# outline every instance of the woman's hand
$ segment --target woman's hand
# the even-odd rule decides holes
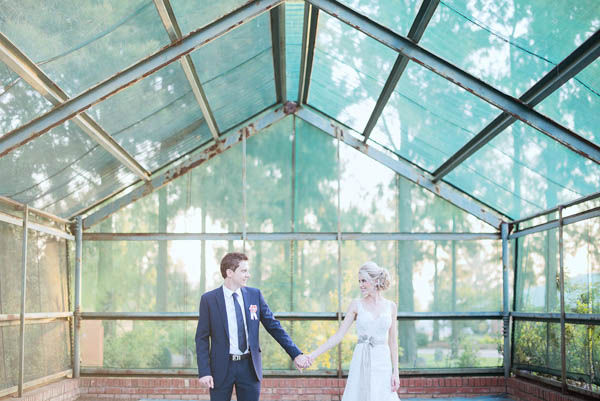
[[[397,392],[400,386],[400,382],[398,373],[396,373],[392,375],[391,382],[391,388],[393,392]]]

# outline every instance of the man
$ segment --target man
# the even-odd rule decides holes
[[[250,276],[249,272],[248,257],[242,253],[227,253],[221,261],[220,270],[224,280],[224,285],[201,296],[199,317],[196,335],[196,345],[198,369],[201,385],[210,388],[210,401],[230,401],[234,384],[236,389],[237,399],[241,401],[259,401],[260,383],[262,379],[262,366],[259,343],[259,321],[290,356],[299,370],[310,366],[308,358],[300,351],[273,315],[259,290],[255,288],[246,287],[246,283]]]

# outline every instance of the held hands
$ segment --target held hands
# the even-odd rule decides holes
[[[391,387],[393,392],[397,392],[400,386],[400,382],[398,373],[396,373],[392,375],[391,382]]]
[[[202,387],[211,388],[211,389],[214,388],[214,384],[213,377],[209,375],[208,375],[200,378],[199,380]]]
[[[294,360],[294,363],[297,369],[301,372],[302,372],[302,370],[307,368],[311,366],[314,360],[309,356],[303,354],[299,354]]]

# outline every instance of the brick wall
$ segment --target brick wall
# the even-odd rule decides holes
[[[32,390],[27,390],[23,398],[16,400],[29,401],[100,401],[114,400],[133,401],[143,398],[189,400],[209,400],[208,390],[200,387],[197,379],[175,378],[95,378],[85,377],[78,380],[66,379]],[[401,378],[400,399],[413,398],[440,398],[503,394],[507,393],[513,399],[519,401],[580,401],[585,398],[572,395],[562,395],[558,389],[516,378],[506,380],[502,377],[450,377],[442,378],[423,377],[419,378]],[[345,383],[345,379],[325,378],[272,378],[263,380],[261,401],[335,401],[340,400]],[[15,401],[14,397],[6,396],[3,401]]]

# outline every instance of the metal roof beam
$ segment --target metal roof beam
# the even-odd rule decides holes
[[[518,99],[532,108],[584,69],[600,56],[600,31],[597,31],[581,45],[550,71]],[[435,182],[441,179],[504,130],[517,120],[505,111],[484,128],[466,144],[454,154],[433,173]]]
[[[276,90],[276,103],[284,103],[287,99],[286,72],[286,60],[285,37],[285,3],[282,4],[274,8],[270,11],[271,33],[272,39],[272,47],[274,71]]]
[[[385,45],[427,68],[433,72],[463,88],[561,143],[581,155],[600,164],[600,147],[575,133],[526,105],[521,101],[504,93],[445,60],[422,48],[410,40],[377,23],[334,0],[305,0],[320,9],[343,21]]]
[[[205,120],[214,139],[217,140],[219,136],[219,132],[217,124],[198,76],[194,64],[189,54],[181,58],[182,67],[198,104],[203,114]],[[169,0],[154,0],[155,6],[172,43],[179,41],[183,36],[174,14]]]
[[[299,105],[305,104],[308,98],[312,67],[316,42],[319,9],[305,1],[303,33],[301,56],[301,63],[299,75],[298,104]]]
[[[199,165],[222,153],[235,145],[242,142],[244,136],[248,137],[252,136],[273,124],[281,120],[288,114],[283,105],[278,105],[277,107],[249,122],[241,128],[231,130],[212,145],[193,155],[187,160],[181,164],[170,168],[144,184],[106,205],[83,220],[83,229],[86,230],[105,219],[129,204],[148,195],[174,180],[180,177]]]
[[[341,140],[348,145],[365,154],[394,171],[408,180],[444,199],[461,209],[485,222],[499,230],[501,223],[510,220],[497,212],[444,182],[433,183],[429,173],[401,159],[390,156],[372,146],[366,145],[350,134],[351,130],[336,121],[322,116],[307,107],[302,107],[296,111],[296,115],[312,125],[333,137],[337,137],[336,131],[341,130]]]
[[[386,82],[363,132],[364,139],[365,143],[369,137],[394,90],[408,63],[409,59],[401,54],[397,58],[395,63]],[[408,34],[408,38],[418,44],[430,20],[435,12],[440,0],[424,0],[414,21]]]
[[[51,103],[55,106],[60,106],[69,100],[67,94],[56,84],[31,60],[15,45],[3,34],[0,31],[0,59],[10,68]],[[75,116],[74,121],[80,128],[96,142],[139,177],[144,180],[149,180],[150,174],[123,148],[86,113],[82,113]],[[12,134],[8,133],[3,139]],[[0,148],[4,143],[0,142]]]
[[[208,25],[184,37],[180,40],[165,47],[159,51],[65,102],[59,107],[49,111],[43,115],[3,136],[0,140],[0,158],[12,150],[28,142],[52,128],[73,117],[97,103],[140,80],[158,70],[232,30],[259,15],[280,4],[284,0],[255,0]]]

